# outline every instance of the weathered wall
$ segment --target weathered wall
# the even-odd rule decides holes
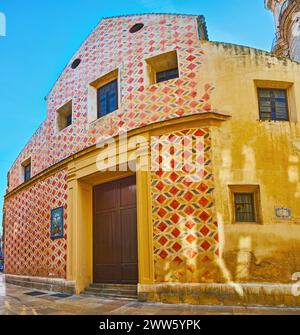
[[[103,20],[73,58],[82,57],[82,64],[74,71],[67,67],[48,97],[48,110],[47,119],[17,160],[11,171],[11,190],[20,184],[19,175],[20,163],[29,156],[32,156],[33,175],[76,152],[94,144],[97,139],[116,135],[122,128],[128,130],[164,120],[211,111],[231,115],[231,120],[225,122],[218,128],[212,127],[210,132],[212,163],[209,167],[214,178],[214,198],[209,196],[209,203],[213,205],[216,214],[209,214],[209,241],[218,237],[220,249],[217,253],[217,243],[209,246],[210,261],[206,263],[201,260],[206,251],[201,244],[207,239],[204,233],[198,232],[207,224],[204,218],[197,222],[197,240],[191,242],[192,248],[199,256],[194,264],[190,256],[181,261],[179,253],[186,253],[189,249],[188,244],[180,248],[175,244],[189,233],[184,229],[171,235],[177,223],[169,219],[174,213],[184,215],[184,210],[170,207],[173,200],[177,199],[183,207],[196,206],[199,197],[208,195],[204,191],[188,200],[172,195],[168,187],[176,186],[183,192],[187,186],[182,182],[174,181],[168,172],[152,175],[155,269],[157,282],[185,282],[232,281],[289,282],[292,273],[299,270],[300,210],[299,202],[300,192],[299,160],[300,138],[300,65],[285,59],[278,59],[268,53],[240,46],[202,41],[197,40],[196,18],[186,16],[151,15]],[[32,234],[42,234],[32,228],[39,221],[48,233],[51,199],[40,201],[41,196],[31,200],[32,205],[19,207],[18,203],[27,203],[29,189],[33,186],[36,193],[41,192],[36,184],[6,199],[6,211],[8,215],[5,221],[8,266],[7,271],[14,273],[30,273],[37,274],[40,268],[34,258],[29,259],[33,267],[27,266],[28,247]],[[120,110],[90,124],[87,123],[88,84],[105,73],[116,68],[120,69],[123,101]],[[232,207],[228,185],[260,185],[261,215],[260,224],[238,225],[232,222]],[[288,88],[291,122],[260,122],[256,85],[270,85]],[[176,48],[178,52],[181,77],[177,79],[148,87],[144,85],[143,59]],[[55,134],[55,110],[71,98],[74,100],[74,124],[60,133]],[[275,219],[275,207],[286,207],[291,209],[292,217],[288,220]],[[144,32],[128,37],[127,29],[139,20],[146,23]],[[42,267],[44,276],[53,272],[59,276],[64,276],[63,268],[50,269],[50,265],[43,259],[46,265]],[[202,204],[191,216],[193,221],[207,205]],[[42,242],[48,252],[52,242],[47,239]],[[156,189],[160,181],[169,186],[164,190]],[[28,234],[17,235],[19,230],[14,231],[14,224]],[[200,186],[196,183],[189,187],[192,193]],[[159,217],[159,209],[166,211],[165,217]],[[160,195],[165,196],[168,205],[159,202],[163,199]],[[162,231],[160,223],[167,225],[166,231]],[[36,247],[36,255],[41,255]],[[14,247],[20,245],[20,251]],[[217,225],[219,232],[214,230]],[[43,239],[46,235],[39,235]]]
[[[216,88],[212,97],[212,104],[218,110],[233,117],[220,127],[212,129],[213,167],[214,168],[216,205],[218,213],[218,222],[221,228],[220,237],[221,250],[220,255],[224,262],[222,271],[225,280],[261,282],[291,282],[291,275],[300,270],[299,248],[300,244],[300,155],[299,148],[300,130],[298,121],[300,117],[300,105],[299,94],[300,82],[299,67],[296,63],[292,63],[269,56],[264,53],[242,47],[208,43],[203,52],[211,54],[205,66],[205,80],[211,82]],[[289,89],[289,107],[292,114],[292,122],[260,121],[255,83],[268,80],[277,81],[277,85],[287,82],[294,83]],[[234,224],[232,204],[228,185],[260,185],[261,217],[261,224]],[[284,220],[276,218],[274,209],[279,207],[291,208],[292,218]]]
[[[67,222],[67,170],[61,170],[46,178],[38,181],[12,196],[5,201],[5,273],[12,274],[61,278],[65,278],[66,274]],[[50,221],[51,209],[63,206],[65,210],[64,217],[64,229],[65,237],[57,240],[51,240],[50,235]]]

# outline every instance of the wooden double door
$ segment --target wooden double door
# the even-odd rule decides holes
[[[138,284],[137,232],[136,197],[136,178],[133,176],[127,178],[95,186],[93,192],[93,267],[94,283]]]

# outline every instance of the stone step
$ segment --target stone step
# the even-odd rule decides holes
[[[112,299],[115,298],[121,299],[119,298],[132,299],[137,299],[137,285],[123,284],[125,285],[119,284],[92,284],[87,288],[84,293],[88,295],[102,296],[103,297]]]
[[[116,288],[123,289],[132,289],[137,290],[137,285],[133,284],[108,284],[94,283],[90,285],[90,287],[97,288],[112,289]]]
[[[85,290],[84,295],[91,296],[95,296],[114,300],[112,299],[129,300],[135,300],[137,299],[137,295],[133,295],[117,294],[110,294],[102,292],[96,292],[92,291],[92,292],[88,290]]]
[[[100,293],[104,293],[114,295],[137,295],[137,290],[135,289],[121,289],[117,288],[113,289],[112,288],[108,289],[105,289],[99,288],[90,287],[86,290],[90,292]]]

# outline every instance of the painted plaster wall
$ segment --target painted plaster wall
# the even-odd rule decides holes
[[[233,117],[219,128],[212,129],[213,163],[217,217],[220,228],[220,258],[222,266],[223,280],[262,282],[291,282],[291,275],[300,270],[300,129],[298,121],[300,117],[300,103],[299,96],[300,80],[299,65],[287,61],[283,59],[279,60],[264,53],[242,47],[208,43],[203,48],[204,52],[211,54],[205,66],[205,80],[210,82],[216,88],[212,97],[212,103],[215,109]],[[289,89],[289,105],[292,122],[259,121],[256,84],[261,83],[266,86],[271,85],[271,81],[278,81],[272,84],[281,87],[286,82],[294,83]],[[233,206],[228,185],[260,185],[261,217],[260,224],[233,224]],[[275,217],[275,207],[290,207],[292,215],[290,219],[283,220]]]
[[[209,129],[188,129],[164,135],[157,139],[153,144],[157,154],[157,159],[160,163],[159,170],[151,174],[152,211],[153,229],[155,282],[187,282],[194,283],[219,281],[220,272],[216,264],[219,254],[219,236],[214,199],[214,185],[211,156],[211,141]],[[183,169],[178,168],[183,164],[182,156],[193,158],[189,161],[196,164],[196,170],[191,164],[185,163]],[[165,161],[174,167],[175,171],[167,171],[163,167]],[[202,153],[196,156],[195,151]]]
[[[54,86],[47,99],[47,118],[30,141],[17,159],[10,172],[10,183],[9,192],[20,184],[20,165],[30,156],[32,161],[32,175],[35,175],[67,157],[94,144],[102,139],[115,135],[121,130],[131,130],[151,123],[182,116],[203,112],[211,109],[209,101],[212,88],[209,84],[204,83],[199,87],[201,68],[204,57],[199,41],[197,17],[184,15],[139,15],[133,16],[104,19],[95,29],[76,53]],[[92,123],[88,123],[88,90],[89,84],[116,68],[119,69],[121,97],[122,103],[119,110]],[[146,86],[145,59],[172,50],[177,50],[181,77],[177,79],[151,86]],[[56,133],[56,110],[71,99],[73,99],[73,124],[60,132]],[[130,34],[128,30],[137,22],[142,22],[146,25],[141,31],[135,34]],[[73,70],[70,66],[76,57],[83,60],[77,69]]]
[[[67,230],[67,170],[60,170],[42,180],[40,180],[14,195],[5,201],[5,272],[8,274],[13,274],[46,277],[66,278]],[[51,209],[55,208],[64,206],[64,230],[65,234],[63,238],[56,240],[51,240],[50,235],[50,221]]]

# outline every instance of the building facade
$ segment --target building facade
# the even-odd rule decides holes
[[[272,11],[274,15],[276,31],[276,36],[274,40],[272,48],[274,53],[279,56],[284,57],[288,57],[299,62],[300,62],[300,0],[265,0],[265,3],[268,9]]]
[[[149,301],[203,303],[262,303],[296,305],[299,301],[292,291],[293,275],[299,271],[300,261],[300,126],[300,64],[285,58],[278,58],[270,53],[246,47],[209,41],[204,18],[200,16],[167,14],[147,14],[104,18],[74,55],[47,97],[47,117],[20,154],[8,173],[8,185],[4,208],[5,268],[7,281],[51,289],[80,293],[94,284],[136,285],[139,299]]]

